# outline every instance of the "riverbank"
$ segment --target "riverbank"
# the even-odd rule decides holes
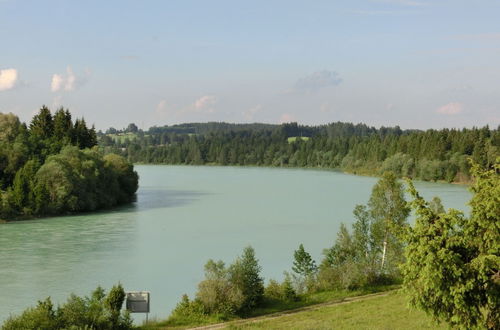
[[[339,173],[364,177],[378,178],[383,174],[377,170],[373,171],[369,170],[361,169],[352,170],[348,169],[343,169],[339,167],[335,167],[301,166],[279,166],[257,165],[233,165],[235,164],[228,165],[224,165],[217,163],[189,164],[152,163],[136,162],[135,161],[134,166],[138,165],[155,166],[173,166],[202,167],[225,167],[248,168],[284,169],[311,170]],[[474,183],[465,175],[457,175],[457,179],[451,182],[444,180],[426,180],[410,177],[411,180],[417,182],[425,182],[449,184],[463,185],[468,186]]]

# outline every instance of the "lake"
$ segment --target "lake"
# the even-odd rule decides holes
[[[55,302],[63,302],[69,294],[87,295],[99,285],[108,288],[121,281],[126,291],[143,290],[151,291],[151,316],[166,317],[184,293],[193,296],[198,282],[203,279],[203,266],[210,257],[230,264],[246,245],[254,246],[265,279],[282,279],[283,271],[290,270],[294,251],[301,242],[319,263],[323,249],[332,246],[341,222],[349,224],[353,221],[352,211],[356,204],[365,204],[377,179],[321,170],[235,167],[153,166],[135,166],[140,176],[140,186],[135,204],[108,211],[81,215],[49,218],[0,225],[0,322],[6,319],[10,313],[17,313],[50,295]],[[448,184],[417,182],[416,187],[425,198],[440,197],[445,207],[468,211],[467,203],[471,196],[465,186]],[[135,314],[134,318],[139,321],[143,316]]]

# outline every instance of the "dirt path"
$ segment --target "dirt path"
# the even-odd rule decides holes
[[[377,293],[360,296],[344,298],[340,300],[327,302],[299,308],[285,311],[278,312],[261,316],[232,321],[204,326],[191,328],[189,329],[194,330],[222,329],[230,325],[236,325],[248,323],[259,322],[257,321],[272,319],[289,316],[300,312],[307,311],[315,310],[323,307],[337,305],[346,304],[358,301],[366,300],[374,298],[388,295],[398,290],[399,289]]]

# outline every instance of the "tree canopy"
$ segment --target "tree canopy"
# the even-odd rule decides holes
[[[13,114],[0,114],[0,218],[14,219],[21,217],[52,215],[94,210],[132,201],[138,186],[138,177],[131,164],[122,156],[111,154],[104,156],[98,151],[96,133],[93,127],[88,128],[83,118],[72,121],[71,113],[61,108],[52,115],[49,109],[43,106],[33,118],[28,128]]]
[[[363,124],[357,124],[337,122],[318,126],[306,126],[293,123],[278,125],[262,124],[192,123],[158,127],[152,127],[146,131],[139,130],[133,134],[129,128],[120,131],[108,129],[109,135],[100,134],[100,145],[109,152],[119,153],[132,162],[178,164],[258,165],[265,166],[339,168],[348,172],[363,174],[380,175],[387,171],[392,171],[397,177],[408,177],[429,181],[444,180],[450,182],[468,182],[470,178],[470,167],[466,159],[471,157],[477,162],[485,166],[491,166],[500,152],[500,132],[498,127],[491,129],[487,127],[466,129],[416,130],[403,130],[398,127],[382,127],[377,129]]]
[[[406,263],[403,268],[404,286],[410,297],[411,304],[431,314],[436,320],[448,322],[451,326],[468,329],[478,326],[497,330],[500,326],[500,157],[492,169],[481,169],[478,163],[471,167],[475,180],[471,188],[474,195],[470,202],[471,212],[469,217],[458,211],[451,209],[445,212],[437,211],[418,194],[411,182],[409,191],[413,197],[412,206],[418,217],[413,227],[409,227],[407,233]]]

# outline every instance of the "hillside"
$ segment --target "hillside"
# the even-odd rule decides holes
[[[341,302],[336,301],[308,307],[303,309],[240,321],[236,321],[204,327],[200,327],[195,329],[333,329],[448,329],[445,324],[436,324],[423,312],[408,308],[404,294],[397,292],[391,292],[351,298],[347,298]]]

